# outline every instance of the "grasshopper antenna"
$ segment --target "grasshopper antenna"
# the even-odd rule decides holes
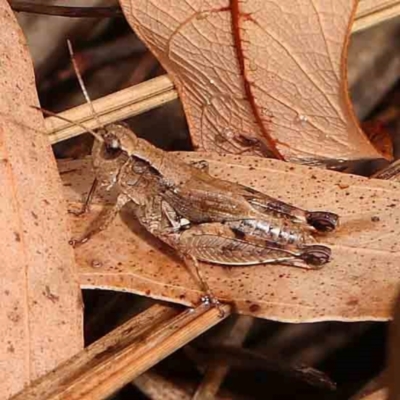
[[[92,113],[95,118],[97,122],[98,126],[104,128],[104,126],[101,122],[98,115],[95,110],[86,88],[81,74],[80,73],[74,54],[74,53],[71,41],[67,38],[67,44],[74,70],[78,80],[80,86],[86,101],[89,105],[91,109]]]
[[[98,115],[95,110],[92,102],[89,96],[85,86],[77,64],[74,54],[73,48],[69,39],[67,41],[68,48],[73,66],[75,72],[80,86],[85,98],[91,109],[93,115],[96,120],[99,127],[104,128],[103,124],[100,121]],[[102,135],[87,127],[81,123],[74,121],[59,115],[55,113],[37,106],[30,106],[33,108],[41,111],[45,114],[59,119],[70,123],[80,127],[86,131],[92,134],[95,138],[101,142],[104,142],[104,139]]]
[[[57,118],[64,121],[80,127],[86,131],[92,134],[95,138],[101,142],[105,142],[102,136],[97,133],[93,130],[87,127],[83,124],[65,117],[61,116],[58,114],[38,106],[30,106],[30,107],[43,112],[43,114]]]

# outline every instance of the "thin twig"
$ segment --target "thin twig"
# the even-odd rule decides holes
[[[385,387],[387,379],[386,376],[387,372],[385,371],[376,376],[360,389],[358,392],[351,396],[350,400],[365,400],[369,399],[371,400],[375,398],[377,400],[381,398],[382,400],[387,399],[387,393],[382,397],[378,397],[388,390]]]
[[[213,359],[220,359],[227,363],[230,367],[246,371],[251,371],[262,370],[268,372],[273,372],[298,382],[302,382],[306,384],[328,390],[335,390],[336,384],[323,372],[307,365],[300,364],[296,365],[260,354],[243,348],[227,346],[198,346],[191,349],[192,357],[203,363]]]
[[[207,369],[203,379],[192,399],[193,400],[210,400],[215,398],[224,380],[230,369],[229,364],[222,359],[217,359],[211,361],[207,367]],[[254,318],[247,316],[238,316],[232,326],[228,326],[222,337],[217,345],[233,346],[238,347],[242,345],[253,324]]]
[[[394,181],[400,181],[400,160],[396,160],[388,166],[372,175],[372,178],[387,180]]]
[[[366,396],[361,399],[363,400],[388,400],[388,397],[387,388],[381,388],[374,392],[369,394]]]
[[[149,370],[137,377],[132,383],[137,388],[150,399],[155,400],[191,400],[195,389],[195,382],[188,380],[176,380],[169,378],[171,377],[166,378],[151,370]],[[221,395],[215,396],[214,400],[224,400],[228,399],[235,400],[240,400],[248,398],[236,393],[234,394],[226,390],[221,390]]]
[[[17,12],[22,12],[46,15],[57,16],[72,18],[106,18],[123,17],[122,9],[118,6],[98,7],[77,7],[67,6],[49,5],[38,3],[14,0],[9,0],[9,3],[12,9]]]
[[[155,400],[191,400],[191,394],[194,390],[194,386],[187,382],[180,382],[177,384],[166,378],[150,370],[137,377],[132,383],[135,386],[150,399]]]
[[[109,357],[128,348],[152,329],[156,328],[175,316],[180,312],[172,306],[156,304],[137,316],[130,320],[88,347],[69,360],[62,364],[54,371],[37,380],[29,387],[15,396],[12,400],[26,400],[47,399],[57,394],[61,395],[62,391],[67,390],[70,385],[86,372],[95,367],[107,361]]]

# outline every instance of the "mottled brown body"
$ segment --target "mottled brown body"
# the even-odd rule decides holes
[[[174,248],[183,256],[219,264],[234,265],[250,265],[276,262],[306,268],[317,268],[329,261],[331,252],[328,247],[316,244],[312,234],[318,231],[326,232],[335,229],[339,218],[334,214],[326,212],[309,212],[280,201],[245,186],[212,177],[206,171],[207,165],[203,162],[190,165],[136,137],[132,131],[122,125],[110,125],[101,132],[104,142],[95,144],[92,152],[94,169],[99,183],[109,188],[117,185],[120,194],[112,215],[119,211],[123,205],[129,202],[133,203],[136,216],[141,223],[148,231]]]

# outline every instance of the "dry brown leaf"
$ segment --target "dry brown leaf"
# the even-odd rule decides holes
[[[74,269],[75,265],[74,254],[68,245],[67,220],[60,182],[50,145],[44,131],[42,117],[28,105],[38,104],[32,64],[21,31],[6,0],[1,0],[0,5],[0,23],[1,27],[0,48],[1,59],[0,66],[0,224],[1,283],[0,288],[0,398],[5,399],[20,390],[32,380],[54,368],[62,361],[70,357],[82,348],[82,311],[79,288]]]
[[[291,161],[304,162],[321,159],[368,159],[381,157],[359,127],[348,99],[346,73],[346,53],[351,22],[355,13],[356,0],[344,0],[328,2],[323,0],[289,1],[282,2],[257,0],[244,1],[234,0],[195,1],[177,0],[166,2],[162,0],[120,0],[127,20],[154,53],[174,80],[185,108],[194,144],[201,150],[241,154],[265,154],[266,146],[279,158]]]
[[[207,155],[199,153],[188,153],[179,155],[187,161],[206,159],[210,161],[210,173],[215,176],[240,182],[288,202],[312,210],[327,210],[340,214],[341,224],[336,233],[330,234],[320,240],[331,246],[333,254],[331,262],[318,271],[307,271],[295,268],[275,265],[266,265],[247,267],[225,267],[202,264],[203,272],[215,295],[229,302],[234,302],[239,312],[259,317],[291,322],[333,320],[349,321],[364,320],[387,320],[391,314],[391,303],[396,293],[400,276],[399,252],[400,248],[400,183],[376,180],[253,157]],[[155,239],[136,223],[129,209],[125,209],[110,228],[96,236],[76,251],[80,274],[81,285],[86,288],[102,288],[133,292],[184,304],[195,304],[202,294],[196,283],[171,250]],[[90,163],[82,161],[70,161],[60,164],[66,195],[72,207],[76,207],[91,184]],[[94,206],[90,215],[85,217],[72,217],[76,235],[82,233],[99,212],[100,206]],[[97,198],[96,202],[104,201]]]

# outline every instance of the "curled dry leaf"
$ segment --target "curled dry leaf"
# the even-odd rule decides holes
[[[361,126],[368,137],[372,143],[376,145],[381,151],[385,158],[389,159],[393,159],[393,145],[391,137],[389,131],[386,126],[384,122],[378,119],[376,120],[371,120],[363,122]]]
[[[347,160],[379,158],[381,154],[372,145],[359,127],[351,107],[347,91],[346,68],[346,55],[349,33],[357,1],[353,0],[340,0],[329,2],[322,0],[290,1],[236,0],[193,1],[185,0],[120,0],[127,20],[158,58],[175,82],[186,111],[194,144],[201,150],[241,154],[266,154],[266,148],[280,159],[306,163],[326,159],[343,159]]]
[[[330,320],[352,321],[359,320],[384,320],[390,318],[392,301],[397,291],[400,274],[399,254],[400,246],[400,183],[369,179],[254,157],[224,156],[196,153],[179,154],[185,161],[208,160],[210,164],[210,173],[217,177],[240,182],[285,201],[310,210],[327,210],[340,214],[341,225],[336,232],[319,239],[332,248],[332,261],[316,272],[278,265],[265,265],[241,267],[225,267],[201,263],[201,268],[213,292],[223,300],[234,303],[240,313],[277,320],[296,322]],[[81,286],[88,288],[101,288],[128,291],[189,305],[198,302],[201,295],[198,285],[172,251],[151,236],[135,222],[132,214],[127,207],[110,227],[76,250]],[[82,161],[69,161],[60,164],[66,195],[71,207],[77,207],[91,185],[90,161]],[[71,217],[75,228],[75,235],[80,235],[96,217],[101,207],[97,205],[92,208],[92,212],[84,217]],[[112,199],[97,197],[96,203]]]
[[[79,288],[74,267],[75,263],[73,251],[68,246],[67,221],[60,181],[51,148],[44,132],[42,116],[28,106],[38,103],[32,64],[21,31],[7,2],[3,0],[0,4],[1,35],[0,40],[0,85],[1,91],[0,110],[0,253],[2,257],[0,268],[0,369],[1,373],[0,388],[0,398],[5,399],[20,390],[32,380],[53,369],[61,362],[72,356],[82,348],[82,311]]]

